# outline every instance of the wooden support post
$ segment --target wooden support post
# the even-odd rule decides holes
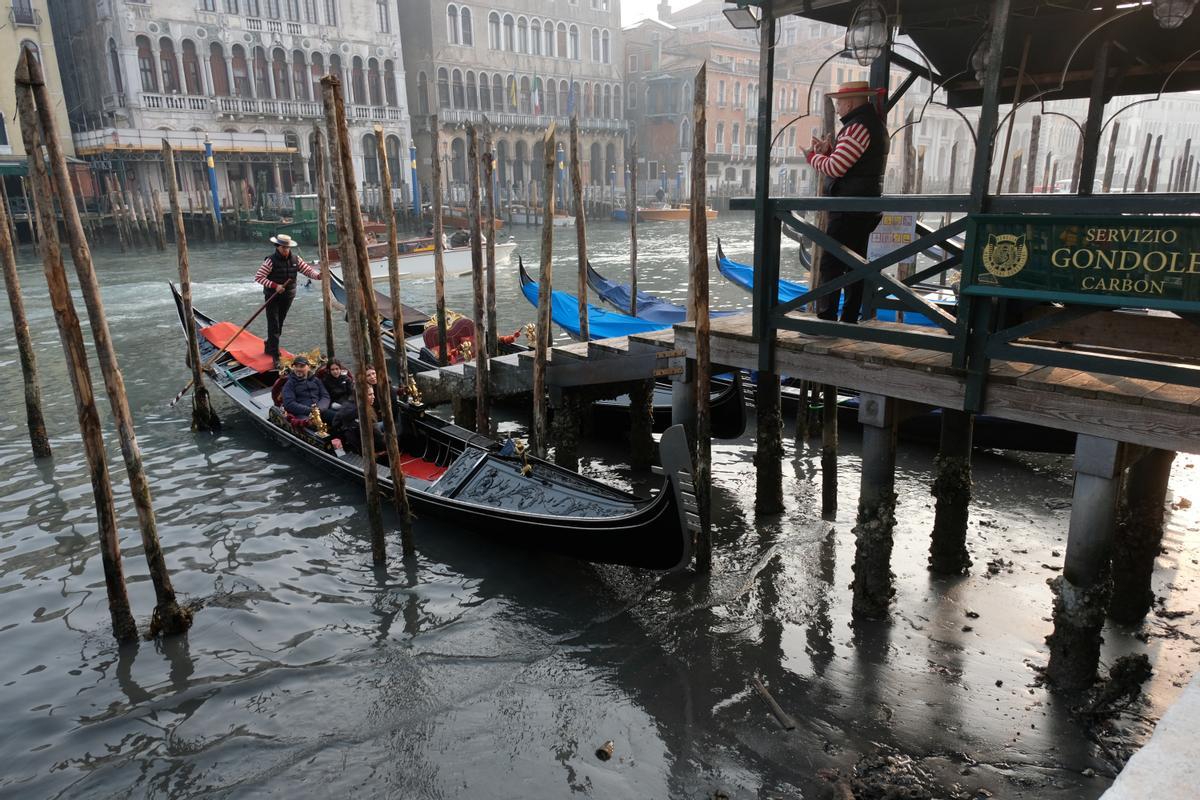
[[[327,154],[325,139],[318,123],[313,124],[313,155],[317,186],[318,248],[318,257],[321,269],[321,285],[323,308],[323,317],[327,358],[332,359],[335,355],[335,344],[333,331],[332,310],[333,300],[331,290],[328,232],[329,206],[329,195],[326,172]],[[402,340],[397,340],[397,351],[403,356]],[[402,331],[402,325],[394,329]],[[379,162],[384,165],[386,160]]]
[[[433,202],[432,200],[435,279],[436,314],[438,337],[438,361],[441,366],[448,365],[445,289],[443,226],[443,206],[440,152],[440,140],[437,115],[431,115],[430,119]]]
[[[40,384],[35,355],[26,318],[18,273],[7,201],[0,204],[0,257],[3,261],[5,286],[7,290],[23,377],[27,423],[33,456],[37,458],[49,458],[52,453],[46,429],[42,406]]]
[[[1132,179],[1135,157],[1131,155],[1129,158],[1122,183],[1122,192],[1124,193],[1128,192],[1130,180]]]
[[[40,253],[77,407],[79,423],[91,480],[98,524],[101,554],[113,633],[117,641],[135,641],[138,633],[131,610],[124,580],[114,503],[100,421],[95,402],[82,332],[65,272],[53,208],[53,191],[43,158],[30,158],[29,165],[34,193],[41,196],[37,209],[42,230]],[[30,85],[29,59],[22,55],[17,66],[17,100],[23,142],[27,153],[40,153],[42,140]]]
[[[629,219],[630,233],[630,277],[631,285],[629,314],[636,317],[637,275],[637,170],[638,166],[636,138],[630,142],[629,155],[630,183],[626,200],[626,211]]]
[[[874,619],[886,617],[894,590],[890,562],[895,521],[896,494],[894,490],[897,420],[895,399],[877,395],[861,394],[860,399],[859,419],[862,424],[862,469],[860,495],[855,533],[856,545],[854,565],[852,613],[855,619]]]
[[[157,190],[152,189],[150,194],[155,223],[156,241],[157,247],[159,251],[165,251],[166,245],[166,238],[164,226],[163,213]]]
[[[1110,193],[1115,172],[1116,152],[1116,147],[1119,135],[1121,125],[1120,120],[1114,121],[1109,143],[1106,160],[1105,168],[1102,181],[1102,191],[1105,193]]]
[[[488,215],[485,222],[484,233],[486,240],[486,285],[485,289],[486,303],[486,353],[488,357],[498,356],[498,318],[496,300],[496,261],[495,246],[497,213],[494,176],[495,158],[490,126],[485,118],[485,127],[483,174],[483,181],[485,185],[488,209]]]
[[[581,412],[581,399],[577,390],[569,390],[555,387],[550,390],[554,416],[552,425],[554,448],[554,464],[573,471],[578,471],[578,445],[582,423]]]
[[[1107,614],[1118,622],[1131,625],[1139,623],[1149,611],[1154,601],[1151,580],[1155,562],[1160,552],[1166,503],[1168,499],[1168,484],[1175,453],[1154,448],[1130,466],[1126,477],[1114,545],[1113,564],[1120,567],[1113,570],[1113,591]]]
[[[1186,185],[1186,180],[1192,140],[1189,137],[1185,142],[1184,150],[1180,159],[1180,163],[1178,172],[1179,176],[1174,191],[1179,192],[1185,191]]]
[[[1122,446],[1118,441],[1080,434],[1077,438],[1074,465],[1075,476],[1072,506],[1063,574],[1050,583],[1054,594],[1053,631],[1047,638],[1050,654],[1046,675],[1055,688],[1071,691],[1087,688],[1096,678],[1102,640],[1101,631],[1111,595],[1110,562],[1120,486]]]
[[[808,397],[810,384],[806,381],[800,381],[794,433],[794,445],[798,454],[806,445],[810,434],[809,419],[809,402]]]
[[[1026,163],[1025,192],[1032,193],[1035,188],[1036,172],[1039,161],[1040,145],[1041,115],[1036,115],[1032,118],[1028,159]]]
[[[825,385],[822,389],[822,449],[821,460],[822,482],[822,518],[830,519],[836,512],[838,505],[838,477],[837,473],[838,437],[838,393],[836,387]]]
[[[349,209],[349,193],[342,173],[347,163],[342,159],[342,126],[344,122],[344,108],[340,109],[340,81],[336,76],[328,75],[321,80],[326,125],[330,138],[330,160],[333,185],[337,194],[337,228],[343,278],[346,285],[348,323],[352,353],[356,363],[354,372],[368,518],[374,564],[386,564],[386,546],[384,537],[375,448],[372,404],[368,400],[368,387],[365,368],[369,360],[363,327],[363,298],[369,292],[363,292],[359,284],[358,249],[350,226],[355,225],[361,228],[361,220],[354,221]],[[385,374],[384,363],[380,361],[377,376]],[[391,398],[385,396],[381,405],[390,405]]]
[[[1008,192],[1011,194],[1019,191],[1019,187],[1018,182],[1020,178],[1023,154],[1020,150],[1014,156],[1012,160],[1012,165],[1009,180]]]
[[[777,373],[759,373],[755,396],[756,406],[757,439],[754,460],[756,476],[756,513],[760,515],[775,514],[784,510],[782,473],[783,447],[782,436],[783,426],[781,412],[780,379]],[[797,413],[798,419],[804,417],[805,402],[800,402]],[[797,446],[802,446],[802,441],[798,439]]]
[[[706,571],[711,568],[712,554],[711,524],[711,483],[712,479],[711,432],[711,394],[710,389],[712,370],[710,354],[709,277],[706,200],[706,146],[707,66],[705,61],[695,77],[693,103],[694,134],[691,167],[691,233],[690,237],[691,267],[689,271],[690,306],[689,315],[696,322],[696,468],[694,473],[701,524],[696,543],[696,562],[698,571]]]
[[[133,501],[138,516],[143,548],[156,595],[156,604],[150,628],[153,635],[181,633],[191,627],[192,613],[178,605],[159,539],[148,481],[144,469],[123,380],[108,325],[90,251],[75,203],[61,202],[63,223],[79,283],[88,313],[97,355],[116,425]],[[40,63],[30,51],[24,51],[18,73],[18,90],[23,116],[33,117],[34,103],[55,186],[61,201],[70,197],[72,192],[67,164],[57,128],[54,102],[44,82]],[[49,181],[43,183],[46,204],[53,215],[53,205]]]
[[[570,118],[569,142],[570,156],[570,173],[575,211],[575,221],[577,252],[577,306],[581,340],[585,342],[590,340],[587,306],[587,264],[586,217],[582,195],[583,191],[579,151],[579,136],[577,114]]]
[[[391,331],[394,347],[393,357],[401,395],[407,395],[409,378],[404,333],[404,320],[398,262],[399,250],[396,215],[392,193],[392,179],[386,151],[384,131],[381,125],[375,125],[374,129],[380,173],[382,214],[388,225],[388,269],[390,300],[392,311],[392,326]],[[322,268],[322,279],[324,284],[327,274],[327,270]]]
[[[551,341],[551,316],[553,217],[555,142],[556,123],[552,122],[543,138],[544,191],[542,200],[543,214],[543,224],[541,241],[538,307],[536,330],[535,356],[533,374],[533,429],[531,433],[532,447],[535,456],[545,458],[547,450],[547,405],[545,380],[546,362]]]
[[[162,155],[167,179],[169,201],[176,242],[180,288],[184,309],[184,319],[193,320],[190,277],[190,262],[188,244],[178,195],[175,162],[172,147],[165,137],[162,144]],[[219,429],[221,424],[217,414],[212,408],[208,392],[203,382],[202,365],[195,325],[187,325],[188,360],[192,373],[192,398],[193,406],[192,431],[209,431]]]
[[[124,197],[131,218],[138,232],[141,243],[147,246],[151,245],[151,238],[141,201],[140,193],[131,188],[125,188]]]
[[[468,217],[470,223],[474,325],[475,391],[475,430],[486,435],[490,426],[490,412],[488,396],[488,375],[489,361],[486,344],[488,338],[485,323],[484,273],[481,212],[480,162],[477,130],[472,122],[467,124],[468,151],[467,162],[469,189],[469,200]]]
[[[966,412],[942,408],[939,452],[935,464],[935,478],[931,493],[935,498],[935,516],[930,546],[929,569],[935,573],[953,575],[965,573],[972,564],[966,545],[966,538],[972,482],[971,467],[973,416]]]
[[[654,380],[638,381],[630,390],[630,426],[629,431],[631,467],[636,470],[648,470],[654,461],[655,445],[652,435],[653,425],[653,404],[655,385]]]

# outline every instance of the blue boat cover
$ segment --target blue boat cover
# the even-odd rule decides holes
[[[748,291],[753,291],[754,275],[752,266],[733,261],[719,253],[718,258],[718,268],[722,275],[736,285]],[[778,284],[778,302],[782,304],[801,296],[808,291],[807,284],[779,279]],[[912,311],[905,311],[904,323],[927,326],[938,326],[935,322],[923,315]],[[897,321],[897,311],[893,309],[876,309],[875,318],[880,321],[891,322]],[[953,309],[954,304],[936,303],[949,311]],[[844,294],[839,294],[839,311],[844,298]]]
[[[589,304],[587,308],[590,339],[595,340],[656,331],[670,327],[670,323],[662,323],[639,319],[619,312],[611,311]],[[551,319],[575,339],[580,338],[577,296],[554,289],[551,299]],[[528,301],[536,308],[538,304],[538,284],[526,276],[522,276],[521,290]]]
[[[642,320],[670,325],[686,321],[688,311],[684,307],[647,293],[639,291],[637,295],[636,317]],[[629,309],[630,293],[631,288],[629,284],[618,284],[605,278],[588,264],[588,283],[602,299],[620,311]],[[734,311],[711,311],[710,317],[715,318],[741,312]]]

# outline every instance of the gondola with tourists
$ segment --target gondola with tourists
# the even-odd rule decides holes
[[[640,498],[533,457],[513,443],[502,444],[424,413],[419,403],[396,401],[408,498],[416,514],[426,513],[475,530],[498,544],[540,550],[591,561],[660,570],[683,569],[691,560],[693,535],[687,514],[695,508],[686,438],[681,427],[670,428],[658,445],[665,478],[661,488],[652,498]],[[314,422],[292,418],[278,404],[279,375],[263,352],[263,340],[229,322],[220,322],[194,310],[191,320],[186,319],[181,296],[171,285],[181,326],[195,325],[204,363],[221,353],[208,369],[210,384],[243,411],[257,430],[278,444],[292,448],[326,470],[342,477],[363,479],[363,457],[335,449],[333,439]],[[379,484],[387,494],[394,489],[386,462],[379,467]]]

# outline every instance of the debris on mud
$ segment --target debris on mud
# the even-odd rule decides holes
[[[1125,708],[1140,695],[1142,684],[1151,677],[1152,671],[1149,658],[1143,653],[1125,655],[1117,659],[1110,668],[1107,676],[1090,691],[1086,700],[1077,710],[1080,715],[1093,722],[1113,717]]]
[[[920,765],[917,760],[892,748],[880,745],[876,753],[863,755],[847,774],[839,770],[820,770],[820,776],[831,783],[835,800],[978,800],[992,795],[985,789],[967,790],[956,784],[948,787],[942,785],[931,772]]]

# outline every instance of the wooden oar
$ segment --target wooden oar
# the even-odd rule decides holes
[[[201,372],[206,372],[217,359],[226,352],[231,345],[262,312],[275,297],[282,293],[282,290],[274,293],[266,300],[246,322],[226,343],[216,354],[208,359],[201,367]],[[183,387],[170,403],[170,407],[175,406],[179,401],[194,385],[194,377]],[[283,286],[284,291],[292,281],[290,278]]]

